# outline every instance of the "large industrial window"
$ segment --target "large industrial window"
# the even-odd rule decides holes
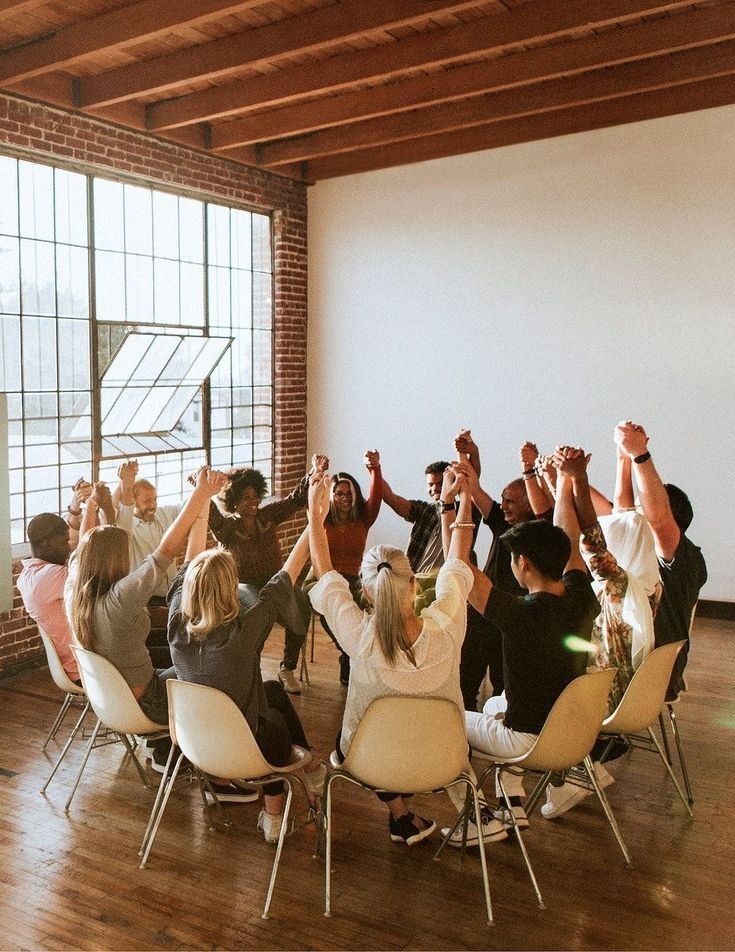
[[[12,542],[23,543],[27,521],[41,511],[63,512],[73,483],[81,476],[113,480],[121,459],[137,457],[141,474],[157,484],[162,502],[181,498],[188,473],[207,459],[219,467],[256,464],[269,478],[272,474],[273,332],[271,225],[269,216],[98,177],[93,177],[0,155],[0,389],[8,393]]]

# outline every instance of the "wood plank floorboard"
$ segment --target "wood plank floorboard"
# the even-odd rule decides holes
[[[612,765],[617,782],[607,791],[635,865],[628,871],[598,803],[589,798],[557,822],[535,815],[525,839],[548,909],[538,910],[518,847],[508,840],[487,848],[496,926],[486,927],[478,851],[469,851],[463,863],[458,852],[445,850],[438,863],[431,860],[435,838],[410,850],[389,842],[386,808],[367,792],[339,782],[334,789],[332,918],[323,917],[323,862],[314,857],[315,833],[309,826],[286,840],[269,920],[260,917],[274,851],[255,829],[259,803],[223,807],[232,824],[228,829],[209,829],[196,786],[180,779],[165,815],[147,869],[139,870],[137,853],[159,776],[149,771],[153,787],[145,788],[119,743],[94,750],[68,815],[62,809],[83,753],[78,740],[43,797],[38,792],[73,724],[73,713],[45,754],[40,750],[62,699],[44,667],[0,682],[0,948],[11,950],[355,949],[418,950],[473,949],[730,949],[735,947],[732,906],[735,889],[735,825],[733,747],[735,732],[735,624],[704,618],[697,622],[688,674],[690,690],[677,710],[696,802],[694,823],[689,821],[660,761],[639,750]],[[345,691],[339,684],[336,651],[318,627],[315,663],[310,665],[311,686],[293,701],[320,756],[328,755],[340,724]],[[413,809],[446,825],[454,815],[444,795],[414,798]],[[275,630],[263,654],[264,675],[275,678],[283,642],[282,631]],[[300,812],[304,802],[296,793],[293,806]]]

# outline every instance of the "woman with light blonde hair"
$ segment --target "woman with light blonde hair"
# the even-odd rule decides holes
[[[156,549],[131,573],[128,534],[119,527],[106,525],[93,527],[103,484],[97,484],[87,502],[80,529],[81,543],[70,561],[65,593],[66,606],[74,636],[80,645],[106,657],[122,674],[144,712],[156,723],[168,723],[168,708],[165,681],[176,674],[174,668],[155,670],[145,643],[151,627],[146,606],[149,598],[163,579],[170,564],[183,547],[190,529],[202,508],[222,487],[227,479],[222,474],[205,467],[199,471],[193,491]],[[166,759],[158,756],[154,764],[162,769]]]
[[[312,566],[318,581],[309,594],[314,608],[326,618],[342,650],[350,657],[351,673],[345,710],[336,748],[339,757],[345,758],[358,724],[371,702],[378,697],[394,695],[443,697],[453,701],[465,717],[459,678],[460,653],[466,626],[466,600],[474,582],[469,562],[474,530],[470,493],[464,476],[450,467],[445,471],[441,497],[447,511],[454,513],[454,498],[459,495],[459,507],[453,523],[447,558],[436,579],[436,600],[417,617],[413,610],[417,584],[407,555],[392,546],[382,545],[371,548],[364,556],[361,569],[363,593],[371,608],[365,612],[353,600],[348,581],[333,568],[324,522],[328,504],[328,478],[313,477],[309,500],[309,532]],[[412,845],[428,837],[437,828],[434,822],[410,813],[401,793],[379,793],[390,809],[389,830],[392,841]]]
[[[309,748],[300,720],[280,681],[263,681],[260,669],[260,654],[275,621],[281,618],[287,625],[298,617],[299,608],[294,597],[294,585],[305,563],[308,552],[307,532],[303,533],[283,566],[263,587],[253,604],[248,593],[239,593],[237,562],[231,552],[221,549],[205,550],[209,508],[206,504],[189,537],[185,564],[174,580],[169,595],[169,643],[177,675],[182,679],[216,688],[227,694],[242,711],[266,760],[275,767],[289,763],[293,744]],[[277,843],[282,826],[284,805],[283,782],[277,781],[263,786],[264,808],[258,817],[258,827],[268,842]],[[246,802],[256,797],[220,777],[212,785],[218,799],[230,802]],[[323,765],[318,765],[304,776],[312,793],[320,793],[326,771]]]

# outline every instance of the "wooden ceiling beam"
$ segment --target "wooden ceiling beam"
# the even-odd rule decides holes
[[[357,150],[491,122],[587,104],[596,101],[630,96],[641,92],[681,85],[715,77],[735,74],[735,40],[707,46],[553,80],[538,84],[428,107],[319,131],[309,135],[261,146],[259,152],[261,164],[267,167],[306,160],[331,153]]]
[[[109,71],[81,82],[81,101],[83,105],[101,105],[152,93],[159,93],[196,80],[211,79],[229,71],[261,65],[278,57],[308,50],[313,51],[332,44],[353,39],[371,31],[408,25],[425,20],[439,12],[451,12],[478,5],[478,0],[343,0],[339,4],[315,10],[238,34]]]
[[[49,71],[66,68],[78,60],[95,53],[122,48],[129,44],[149,39],[181,26],[193,26],[217,15],[236,12],[254,6],[263,0],[139,0],[139,2],[75,23],[53,34],[3,52],[0,58],[0,84],[9,85]]]
[[[678,114],[735,103],[735,77],[729,76],[680,87],[644,93],[623,99],[609,100],[558,112],[499,122],[488,126],[479,126],[456,133],[448,133],[376,148],[317,159],[306,163],[306,179],[313,181],[367,172],[544,139]]]
[[[43,0],[0,0],[0,16],[7,17],[23,13],[34,6],[39,6]]]
[[[228,149],[305,133],[321,128],[372,118],[414,108],[576,73],[591,68],[611,66],[653,55],[660,55],[735,37],[735,3],[695,10],[548,47],[543,47],[428,75],[419,75],[402,81],[342,94],[216,125],[212,128],[212,150],[226,153]]]
[[[533,3],[477,21],[405,39],[360,52],[352,51],[323,61],[223,85],[152,105],[148,110],[150,129],[162,129],[245,111],[250,108],[294,100],[303,96],[339,88],[358,82],[386,77],[425,66],[458,61],[476,54],[510,47],[569,33],[595,25],[624,21],[639,16],[686,6],[683,2],[664,2],[652,0],[546,0],[543,4]]]

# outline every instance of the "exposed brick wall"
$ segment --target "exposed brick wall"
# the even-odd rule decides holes
[[[307,256],[306,185],[258,169],[254,169],[74,113],[0,93],[0,152],[49,161],[84,172],[103,171],[155,185],[159,185],[274,213],[275,305],[275,430],[274,494],[289,492],[304,473],[306,450],[306,283]],[[35,627],[23,609],[16,590],[12,612],[0,615],[0,675],[42,660],[43,652]],[[284,549],[294,538],[304,518],[294,519],[283,530]],[[14,579],[20,567],[14,563]]]

